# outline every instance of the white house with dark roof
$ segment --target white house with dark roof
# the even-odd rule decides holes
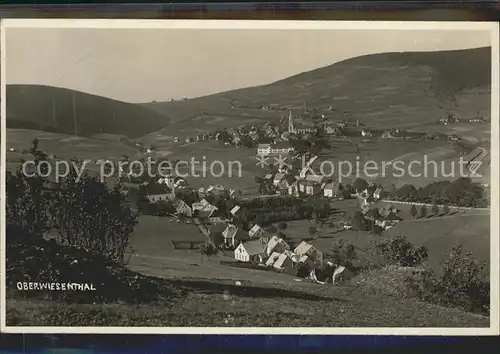
[[[172,200],[172,196],[173,196],[171,188],[164,184],[150,183],[152,184],[148,184],[145,188],[146,195],[146,199],[151,203],[157,203],[163,201],[168,201]]]
[[[224,244],[228,247],[236,247],[240,242],[248,240],[249,236],[243,230],[232,224],[228,224],[226,228],[222,233],[223,239],[224,237]],[[260,241],[259,239],[259,243],[263,243]]]
[[[249,231],[249,237],[252,238],[258,238],[263,236],[265,232],[258,224],[255,224]]]
[[[181,215],[184,215],[188,217],[192,217],[192,210],[190,206],[186,204],[183,200],[179,199],[174,199],[173,204],[176,209],[177,213]]]
[[[326,183],[323,187],[323,191],[324,197],[331,198],[332,198],[337,195],[338,189],[338,184],[333,182],[329,182],[331,183]]]
[[[234,216],[236,216],[240,210],[241,208],[241,207],[237,205],[233,207],[230,211],[230,213]]]
[[[239,244],[234,251],[234,256],[236,260],[243,262],[249,262],[262,263],[264,259],[265,255],[265,245],[258,240],[253,241],[249,241]]]
[[[262,156],[266,156],[271,154],[271,144],[258,144],[257,151],[257,155]]]
[[[273,265],[273,269],[274,268],[279,271],[293,274],[295,273],[296,275],[296,270],[295,265],[292,259],[287,254],[283,253],[278,256]]]
[[[283,239],[276,236],[272,236],[270,240],[268,242],[266,246],[266,252],[268,256],[272,254],[274,252],[282,253],[288,250],[290,250],[290,247]]]
[[[373,198],[377,200],[380,200],[383,196],[383,188],[379,187],[376,189],[375,190],[373,194]]]
[[[286,178],[286,174],[284,173],[276,173],[273,179],[273,184],[274,186],[278,186],[280,183],[281,182]]]
[[[213,212],[214,211],[218,210],[218,208],[210,203],[205,199],[203,199],[200,201],[192,204],[192,208],[193,212],[197,211],[208,210]]]
[[[321,264],[323,261],[323,253],[320,251],[315,247],[309,243],[303,241],[294,249],[294,253],[300,257],[305,256],[313,261],[313,262],[317,264]]]

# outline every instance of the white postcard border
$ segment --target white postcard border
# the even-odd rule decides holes
[[[425,335],[429,336],[444,335],[499,335],[499,247],[499,218],[493,215],[499,215],[499,118],[500,99],[499,84],[499,25],[494,22],[436,22],[370,21],[267,21],[245,20],[128,20],[106,19],[5,19],[1,23],[1,75],[1,105],[0,206],[0,264],[1,284],[5,284],[5,195],[6,151],[6,94],[5,90],[6,64],[5,48],[6,28],[103,28],[170,29],[271,30],[412,30],[488,31],[491,35],[492,69],[491,94],[491,210],[490,226],[491,258],[491,311],[489,328],[401,328],[379,327],[371,328],[355,327],[345,328],[281,327],[277,328],[255,327],[96,327],[48,327],[32,326],[26,327],[6,325],[6,288],[0,285],[0,331],[7,333],[90,333],[117,334],[121,333],[132,334],[220,334],[311,335],[315,334],[322,335],[332,334],[345,335]]]

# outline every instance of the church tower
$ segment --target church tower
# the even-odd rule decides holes
[[[288,132],[291,134],[295,133],[295,129],[293,123],[292,111],[290,109],[289,113],[289,117]]]

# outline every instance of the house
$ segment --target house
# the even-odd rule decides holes
[[[187,183],[184,179],[180,178],[176,178],[175,181],[174,186],[172,187],[177,188],[184,188],[187,184]]]
[[[226,192],[225,188],[222,185],[218,184],[216,185],[212,185],[207,188],[206,193],[210,193],[216,195],[220,195]]]
[[[249,237],[252,238],[259,238],[263,236],[265,232],[259,225],[255,224],[249,231]]]
[[[383,188],[379,187],[376,189],[375,190],[373,194],[373,198],[377,200],[380,200],[383,196]]]
[[[278,186],[282,180],[284,180],[286,176],[284,173],[276,173],[273,179],[273,184],[274,186]]]
[[[180,140],[179,137],[174,137],[174,143],[179,143]]]
[[[274,252],[282,253],[286,251],[286,250],[290,250],[290,247],[283,239],[276,236],[272,236],[270,240],[268,242],[266,248],[266,252],[268,256]]]
[[[305,180],[313,182],[319,184],[323,183],[325,176],[322,175],[310,174],[305,177]]]
[[[320,193],[321,191],[320,184],[314,182],[309,180],[301,180],[297,181],[298,189],[300,193],[303,193],[309,195],[316,195]]]
[[[336,134],[338,131],[339,130],[335,127],[330,126],[326,126],[325,129],[326,134],[331,135]]]
[[[372,135],[373,134],[369,132],[364,130],[365,129],[362,129],[361,134],[363,137],[371,137]]]
[[[224,243],[226,247],[235,247],[241,242],[248,240],[248,234],[247,234],[242,230],[236,226],[232,224],[228,224],[226,228],[222,233],[222,235],[224,239]],[[262,244],[262,243],[259,239],[258,242]]]
[[[277,155],[286,154],[290,153],[294,151],[294,148],[289,145],[290,144],[284,143],[280,143],[276,144],[273,144],[270,149],[270,153],[274,155],[274,154]]]
[[[288,190],[288,194],[291,196],[298,196],[299,194],[299,190],[297,181],[289,185]]]
[[[271,154],[271,145],[269,144],[258,144],[257,151],[257,155],[262,156],[266,156]]]
[[[173,196],[171,188],[164,184],[152,183],[145,186],[146,199],[151,203],[156,203],[162,201],[167,201],[172,200]]]
[[[339,184],[332,182],[328,183],[323,186],[323,191],[324,197],[331,198],[333,198],[337,193],[339,189]]]
[[[192,206],[192,210],[193,212],[198,211],[207,210],[212,212],[217,210],[219,209],[215,206],[209,203],[206,199],[203,199],[199,202],[193,203]]]
[[[273,266],[274,264],[281,254],[282,253],[274,252],[269,256],[269,257],[266,262],[265,265],[269,267]]]
[[[243,196],[243,192],[240,190],[231,189],[229,192],[229,194],[230,198],[237,199],[242,197]]]
[[[201,220],[209,220],[209,219],[214,212],[213,210],[195,210],[197,211],[193,211],[193,215],[195,215]]]
[[[269,181],[273,179],[273,173],[268,173],[264,176],[264,180],[266,181]]]
[[[258,240],[253,241],[249,241],[239,244],[234,251],[234,255],[236,260],[243,262],[262,263],[264,259],[265,250],[265,246]]]
[[[223,214],[218,210],[216,210],[212,212],[209,217],[209,221],[212,223],[220,223],[224,221],[224,219]]]
[[[188,217],[192,217],[192,210],[183,200],[179,199],[174,199],[173,204],[176,209],[178,214],[187,216]]]
[[[303,241],[295,248],[294,253],[299,256],[299,261],[301,256],[306,256],[312,261],[316,264],[322,264],[323,260],[323,253],[309,243]]]
[[[282,272],[286,272],[293,275],[296,275],[297,271],[296,273],[295,263],[289,255],[284,253],[279,253],[275,252],[271,256],[266,263],[267,266],[271,266],[276,270]]]
[[[380,218],[381,217],[379,212],[377,208],[372,208],[374,209],[370,209],[365,212],[364,215],[367,219],[372,220],[376,220]]]
[[[391,211],[384,217],[384,220],[389,221],[395,223],[402,221],[403,219],[395,214],[395,213]]]
[[[241,207],[237,205],[233,207],[230,211],[230,213],[234,216],[236,216],[239,211],[240,211]]]
[[[317,128],[313,123],[301,121],[296,123],[293,130],[294,130],[293,133],[304,134],[308,134],[317,132]]]

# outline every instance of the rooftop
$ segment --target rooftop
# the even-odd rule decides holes
[[[261,254],[265,252],[265,244],[263,244],[260,240],[257,240],[253,241],[248,241],[242,244],[248,254],[251,255],[256,255]]]

